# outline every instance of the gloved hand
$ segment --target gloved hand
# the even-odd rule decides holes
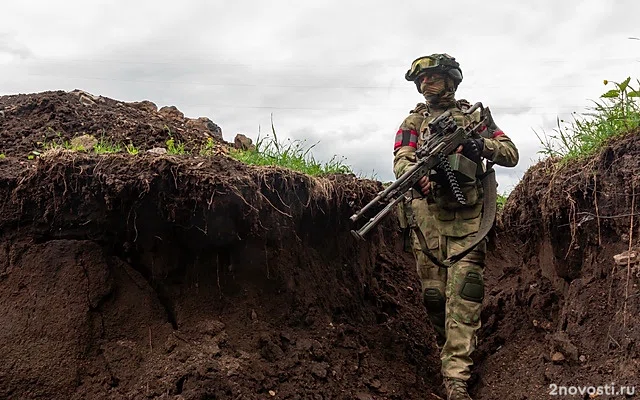
[[[484,137],[479,137],[477,138],[473,138],[467,139],[463,142],[462,147],[462,154],[469,159],[479,164],[484,148]]]

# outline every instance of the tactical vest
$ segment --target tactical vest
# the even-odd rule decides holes
[[[481,162],[477,167],[475,181],[466,183],[460,181],[460,186],[466,201],[466,206],[460,203],[447,183],[433,175],[431,177],[431,191],[426,197],[429,211],[433,216],[438,229],[442,235],[451,236],[463,236],[477,231],[479,227],[483,203],[483,193],[482,184],[479,178],[484,172],[484,166]],[[430,134],[428,124],[445,111],[450,111],[454,119],[459,126],[463,126],[479,119],[479,113],[467,115],[462,112],[471,106],[465,100],[459,100],[451,107],[446,110],[427,110],[427,106],[418,107],[413,112],[417,111],[424,116],[419,128],[418,147],[422,146],[428,139]]]

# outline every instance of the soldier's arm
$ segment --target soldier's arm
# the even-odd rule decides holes
[[[512,141],[495,123],[488,107],[485,109],[487,118],[485,128],[480,134],[484,139],[484,144],[482,156],[498,165],[508,167],[515,167],[519,160],[519,153],[515,145]],[[480,117],[479,114],[475,116]]]
[[[416,160],[416,154],[418,138],[419,133],[414,120],[410,115],[401,125],[396,134],[394,145],[394,159],[393,168],[396,178],[399,178],[404,172],[406,170],[415,164]]]
[[[486,129],[482,136],[485,137],[484,142],[484,150],[483,148],[482,156],[498,165],[508,167],[515,167],[519,160],[519,153],[515,145],[512,141],[502,130],[496,129],[497,130]]]
[[[396,134],[394,145],[394,157],[393,168],[396,178],[398,178],[410,167],[414,165],[417,160],[415,154],[417,149],[419,132],[419,128],[424,117],[418,113],[412,112],[401,124]]]

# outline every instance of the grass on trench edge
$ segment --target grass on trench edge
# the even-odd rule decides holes
[[[592,107],[587,108],[587,112],[580,114],[573,112],[571,121],[556,119],[556,127],[550,135],[543,131],[541,135],[534,131],[543,148],[538,152],[544,156],[558,158],[562,164],[572,160],[583,159],[594,154],[605,145],[611,139],[633,131],[640,127],[640,104],[638,100],[640,96],[640,80],[636,80],[638,85],[634,88],[630,83],[632,78],[629,77],[620,83],[604,80],[604,85],[613,84],[614,88],[602,94],[599,101],[595,101]]]
[[[334,155],[329,161],[323,162],[317,161],[311,152],[319,142],[308,146],[304,140],[294,140],[288,139],[282,142],[278,138],[272,119],[271,124],[271,130],[272,136],[268,136],[262,138],[258,136],[255,146],[247,150],[231,149],[230,154],[231,157],[247,164],[261,166],[279,166],[302,172],[309,175],[315,176],[329,174],[350,174],[354,172],[351,167],[345,163],[345,158]]]

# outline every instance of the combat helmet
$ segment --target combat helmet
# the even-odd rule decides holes
[[[451,78],[454,84],[454,90],[458,90],[456,89],[463,79],[462,71],[459,64],[455,59],[455,58],[445,53],[437,53],[426,56],[423,56],[416,59],[412,62],[410,69],[406,73],[404,78],[408,81],[414,81],[419,92],[420,88],[417,78],[424,73],[430,71],[438,71],[443,73]]]

